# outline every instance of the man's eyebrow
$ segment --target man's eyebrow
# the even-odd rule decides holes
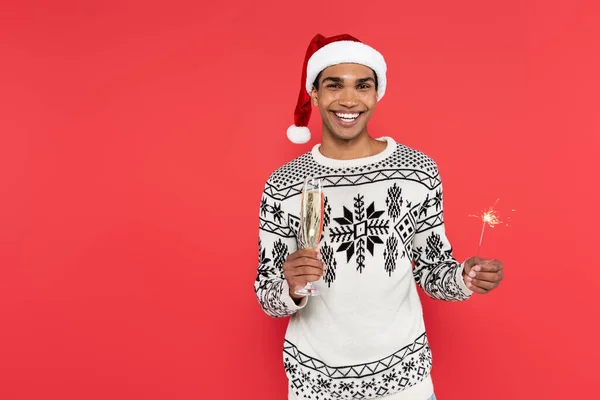
[[[336,77],[327,77],[323,79],[322,83],[325,83],[327,81],[331,81],[337,83],[343,83],[344,80],[342,78]]]
[[[326,83],[324,82],[329,81],[336,83],[343,83],[345,79],[338,77],[327,77],[323,79],[322,83]],[[375,82],[374,78],[370,77],[365,77],[367,78],[360,78],[355,81],[359,84],[361,83],[370,82],[368,81],[375,83]]]
[[[370,81],[374,83],[375,83],[375,81],[372,77],[369,77],[365,78],[361,78],[357,80],[357,83],[364,83]]]

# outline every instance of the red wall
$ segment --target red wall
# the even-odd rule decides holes
[[[319,139],[319,118],[312,119],[313,142],[295,147],[285,137],[299,88],[301,63],[307,43],[317,31],[329,36],[346,31],[379,48],[389,62],[389,89],[370,126],[373,136],[389,135],[436,158],[444,180],[447,230],[459,260],[475,254],[481,225],[467,215],[479,212],[500,197],[499,211],[515,208],[512,226],[487,230],[481,255],[504,260],[507,277],[498,292],[457,305],[423,299],[434,356],[434,377],[439,399],[573,399],[597,396],[599,347],[598,310],[598,181],[600,141],[600,4],[596,1],[467,1],[307,2],[257,1],[219,2],[77,1],[45,2],[31,0],[4,2],[0,11],[0,399],[284,399],[287,388],[280,354],[286,321],[270,319],[261,312],[252,292],[257,260],[258,206],[264,181],[273,169],[310,148]]]

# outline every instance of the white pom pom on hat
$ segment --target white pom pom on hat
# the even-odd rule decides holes
[[[289,140],[293,143],[298,144],[303,144],[308,142],[311,138],[311,134],[309,128],[305,126],[299,126],[291,125],[287,130],[287,136]]]
[[[290,141],[296,144],[304,144],[310,140],[311,134],[307,126],[311,116],[311,93],[314,81],[320,72],[331,66],[343,63],[354,63],[364,65],[371,68],[377,76],[378,90],[378,102],[384,96],[387,84],[386,74],[387,66],[383,57],[378,51],[347,34],[343,34],[327,38],[318,33],[309,44],[304,60],[302,74],[302,85],[294,113],[294,124],[287,129],[287,136]]]

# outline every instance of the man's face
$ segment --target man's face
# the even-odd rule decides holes
[[[319,90],[313,89],[311,96],[314,105],[318,106],[323,120],[323,133],[330,133],[333,137],[343,140],[350,140],[357,137],[366,130],[367,123],[374,111],[377,100],[377,92],[375,86],[375,73],[368,67],[357,64],[346,63],[329,67],[323,70],[319,79]]]

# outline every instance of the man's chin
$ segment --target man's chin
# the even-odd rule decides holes
[[[337,139],[339,140],[348,141],[355,139],[361,136],[362,129],[360,130],[354,130],[356,129],[349,130],[341,129],[337,129],[332,131],[332,135]]]

